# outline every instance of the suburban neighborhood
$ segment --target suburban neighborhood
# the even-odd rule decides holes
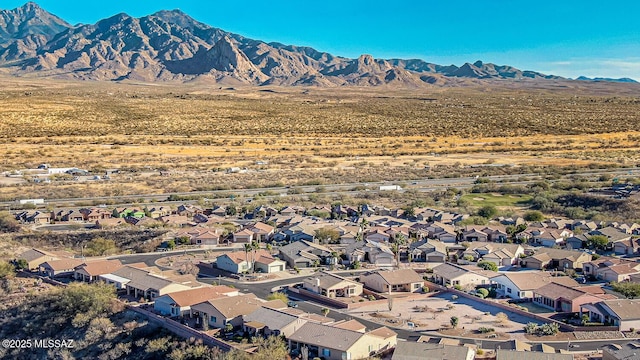
[[[50,252],[32,247],[15,259],[25,264],[24,270],[56,282],[103,282],[114,286],[122,301],[152,316],[164,317],[229,347],[243,348],[241,338],[260,336],[283,336],[293,359],[365,359],[375,356],[385,359],[514,359],[577,359],[579,339],[604,334],[618,340],[629,338],[628,343],[603,347],[603,358],[619,359],[637,344],[635,331],[640,328],[640,299],[627,298],[618,291],[617,284],[640,284],[640,224],[605,223],[554,219],[527,222],[522,218],[495,218],[487,225],[463,225],[468,216],[424,207],[411,209],[411,213],[369,205],[350,206],[282,207],[260,206],[242,216],[224,207],[205,208],[188,203],[173,208],[168,206],[136,208],[84,208],[50,212],[22,211],[13,214],[25,226],[43,226],[76,223],[99,229],[118,227],[161,227],[169,231],[153,254],[156,263],[126,261],[127,256],[79,256],[63,251]],[[564,349],[550,346],[532,346],[564,332],[573,336]],[[261,297],[250,291],[269,288]]]

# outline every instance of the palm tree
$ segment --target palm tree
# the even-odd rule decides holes
[[[253,251],[253,255],[251,268],[251,272],[254,272],[255,268],[254,269],[255,263],[255,261],[256,251],[260,249],[260,245],[259,242],[255,241],[252,241],[250,245],[250,249]]]
[[[245,259],[248,265],[249,262],[248,259],[248,254],[252,249],[252,245],[248,243],[246,243],[245,245],[244,243]]]

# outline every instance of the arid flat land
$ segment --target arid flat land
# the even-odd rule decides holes
[[[0,84],[0,172],[34,168],[43,163],[56,167],[77,167],[98,174],[116,168],[125,170],[110,183],[56,181],[46,184],[33,184],[27,175],[20,182],[12,178],[1,182],[0,201],[24,197],[47,197],[53,194],[102,196],[251,187],[407,180],[449,175],[467,165],[493,165],[497,174],[507,171],[498,169],[501,164],[520,169],[508,172],[528,172],[531,167],[566,166],[634,166],[640,162],[638,120],[640,112],[640,87],[596,85],[592,87],[523,89],[504,87],[435,88],[431,90],[280,88],[236,88],[193,85],[149,85],[9,79]],[[239,173],[227,174],[229,168],[244,169]],[[159,170],[167,171],[170,176],[160,177]]]

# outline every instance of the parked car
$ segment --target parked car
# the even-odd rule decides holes
[[[297,308],[298,306],[299,305],[295,302],[293,301],[288,301],[287,304],[287,306],[293,308]]]

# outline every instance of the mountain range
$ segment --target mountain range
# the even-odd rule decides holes
[[[132,80],[145,82],[172,81],[184,82],[199,81],[227,84],[276,85],[294,86],[299,85],[330,87],[350,85],[363,86],[396,85],[404,87],[420,87],[430,85],[454,85],[487,79],[514,80],[536,79],[543,80],[564,79],[556,76],[478,61],[460,66],[444,66],[417,59],[375,59],[367,54],[354,59],[336,56],[307,47],[301,47],[246,38],[199,22],[179,10],[162,11],[140,18],[135,18],[123,13],[101,20],[94,24],[72,25],[30,2],[14,10],[0,10],[0,70],[15,76],[43,76],[66,79],[114,81]]]

